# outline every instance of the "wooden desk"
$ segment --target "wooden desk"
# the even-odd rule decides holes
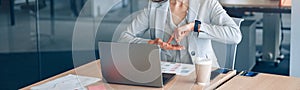
[[[219,2],[223,5],[221,6],[232,7],[256,7],[271,8],[278,8],[279,6],[279,1],[273,0],[219,0]]]
[[[286,8],[291,8],[292,4],[291,2],[293,1],[290,0],[281,0],[280,5],[281,7]]]
[[[238,9],[238,11],[244,11],[255,12],[272,13],[291,13],[291,0],[219,0],[220,3],[226,10],[231,9]]]
[[[289,77],[285,76],[276,75],[266,74],[261,73],[254,77],[236,76],[218,88],[217,90],[300,90],[300,78]]]
[[[291,8],[291,0],[219,0],[219,2],[223,5],[221,6],[232,7],[253,7],[268,8],[277,8],[282,7]]]
[[[185,89],[189,90],[191,89],[198,90],[203,88],[203,87],[196,84],[194,84],[195,80],[195,73],[193,73],[188,76],[175,76],[175,78],[171,81],[163,88],[146,87],[140,86],[123,85],[117,84],[108,84],[101,81],[94,84],[92,85],[98,85],[100,84],[105,86],[107,90],[108,89],[135,89],[139,90],[144,89],[142,90],[149,89],[161,90],[164,89]],[[100,66],[100,60],[96,60],[92,62],[79,67],[69,71],[63,73],[47,79],[36,83],[26,87],[25,87],[20,90],[30,90],[31,87],[43,84],[47,82],[63,76],[70,74],[74,74],[78,75],[87,76],[93,77],[102,78],[102,76]],[[208,87],[212,89],[215,88],[227,80],[237,74],[235,70],[233,71],[231,71],[226,74],[220,74],[217,76],[212,80],[211,81],[211,85],[212,86]]]

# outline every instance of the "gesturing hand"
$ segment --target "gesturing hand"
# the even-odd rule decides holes
[[[152,44],[159,45],[162,49],[167,50],[182,50],[185,48],[183,46],[177,45],[173,45],[169,43],[171,42],[169,38],[168,42],[164,42],[159,38],[154,39],[156,40],[150,40],[149,39],[148,44]],[[172,36],[171,36],[171,37],[175,38]]]
[[[171,36],[170,40],[172,38],[173,39],[174,38],[175,38],[175,40],[177,43],[181,41],[185,36],[189,35],[189,33],[193,31],[194,23],[190,23],[185,25],[184,25],[178,28],[176,28],[172,36],[174,36],[173,38]]]

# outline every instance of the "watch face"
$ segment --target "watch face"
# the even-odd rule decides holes
[[[202,23],[198,20],[195,20],[194,31],[195,32],[199,32],[199,24],[200,24]]]

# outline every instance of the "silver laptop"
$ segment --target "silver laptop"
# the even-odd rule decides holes
[[[132,44],[124,43],[104,42],[99,42],[99,51],[100,55],[101,69],[104,82],[120,84],[137,85],[146,86],[161,87],[169,81],[176,75],[174,74],[170,74],[162,73],[161,70],[160,48],[159,47],[155,45],[143,44]]]

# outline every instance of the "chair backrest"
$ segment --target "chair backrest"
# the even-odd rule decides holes
[[[216,55],[216,56],[218,60],[218,62],[221,68],[235,69],[234,68],[235,63],[236,51],[237,45],[235,44],[227,44],[219,42],[212,41],[212,46]],[[236,18],[232,18],[236,24],[240,27],[242,21],[244,21],[244,19]]]

